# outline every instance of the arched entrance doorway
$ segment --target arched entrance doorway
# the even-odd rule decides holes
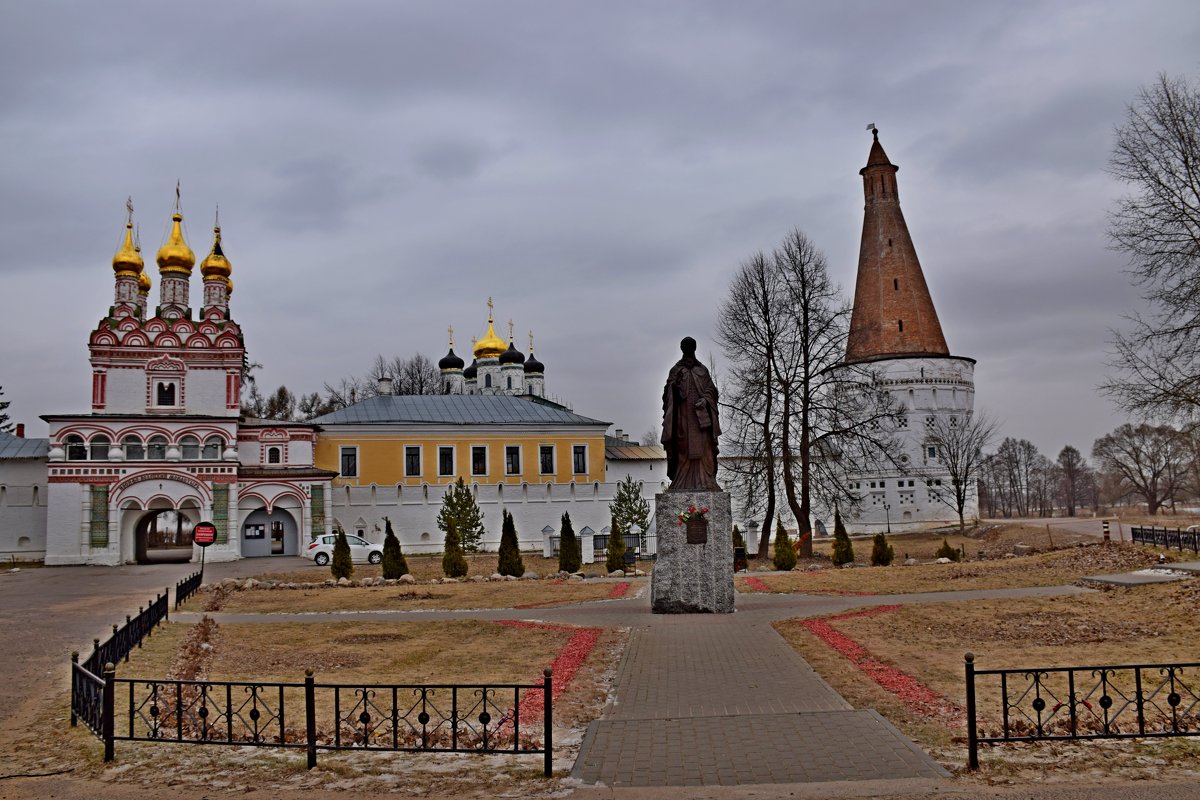
[[[135,528],[135,559],[138,564],[174,563],[190,561],[193,553],[193,528],[196,520],[191,518],[186,511],[171,509],[153,509],[146,512],[138,521]]]
[[[249,513],[242,525],[242,557],[256,557],[276,555],[299,555],[298,526],[295,519],[287,509],[277,507],[271,512],[261,508]]]

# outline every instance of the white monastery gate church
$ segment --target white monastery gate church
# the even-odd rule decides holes
[[[148,307],[151,283],[133,236],[132,205],[123,245],[113,259],[115,302],[89,337],[92,389],[91,414],[44,415],[49,427],[46,564],[115,564],[146,560],[147,551],[169,552],[174,544],[179,560],[192,559],[191,529],[200,520],[210,520],[217,526],[217,542],[207,550],[209,560],[227,560],[249,555],[297,554],[309,535],[328,531],[327,504],[332,473],[312,466],[316,425],[239,420],[241,379],[246,354],[241,330],[230,314],[231,266],[222,251],[219,227],[215,228],[212,250],[200,265],[204,290],[199,314],[193,314],[189,292],[195,256],[183,238],[178,204],[169,236],[157,255],[161,292],[157,308]]]

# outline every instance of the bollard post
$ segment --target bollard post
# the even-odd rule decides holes
[[[544,777],[552,777],[553,767],[553,725],[552,702],[552,669],[548,667],[544,670],[543,698],[544,714]]]
[[[102,736],[104,743],[104,762],[110,762],[114,760],[115,710],[115,665],[111,662],[104,664],[104,680],[102,710]]]
[[[307,769],[312,769],[317,765],[315,695],[315,682],[313,669],[309,668],[305,672],[305,707],[306,729]]]
[[[1104,520],[1102,523],[1103,537],[1103,541],[1107,543],[1111,542],[1110,525],[1109,520]]]
[[[966,706],[968,749],[968,769],[977,770],[979,766],[978,761],[976,714],[974,654],[969,652],[964,655],[966,680]]]
[[[79,655],[78,651],[73,651],[71,655],[71,661],[72,665],[71,672],[71,704],[70,723],[71,727],[77,727],[77,704],[76,689],[77,683],[76,670],[79,660]]]

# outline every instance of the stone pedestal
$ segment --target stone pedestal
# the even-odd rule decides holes
[[[666,492],[655,495],[656,547],[657,555],[651,582],[652,609],[654,613],[730,613],[735,610],[733,573],[732,519],[730,497],[726,492]],[[706,514],[707,532],[700,525],[679,525],[679,514],[694,506],[697,510],[706,507],[711,510]]]

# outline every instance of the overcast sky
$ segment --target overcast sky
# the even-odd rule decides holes
[[[825,251],[835,280],[852,294],[862,218],[861,178],[873,121],[898,172],[902,205],[952,353],[977,359],[977,405],[1001,418],[1005,435],[1029,438],[1051,457],[1067,442],[1089,453],[1093,440],[1123,421],[1094,389],[1104,376],[1107,330],[1137,305],[1120,256],[1105,249],[1106,212],[1121,189],[1104,173],[1115,127],[1131,99],[1160,72],[1200,74],[1200,6],[1193,0],[1146,2],[428,2],[54,3],[6,3],[0,34],[0,269],[4,298],[0,337],[0,380],[14,420],[45,436],[38,414],[89,410],[87,336],[112,301],[112,263],[131,194],[157,299],[160,284],[152,256],[165,238],[179,178],[188,237],[199,261],[208,252],[216,204],[236,287],[232,305],[264,384],[307,392],[366,369],[375,354],[443,356],[451,323],[460,355],[485,331],[488,296],[494,296],[498,323],[513,318],[522,351],[531,328],[551,396],[637,436],[660,420],[661,386],[684,334],[697,337],[704,360],[713,354],[714,315],[738,262],[799,226]]]

